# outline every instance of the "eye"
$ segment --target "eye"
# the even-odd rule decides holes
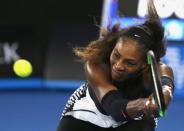
[[[126,62],[125,62],[127,66],[136,66],[137,64],[135,62],[127,60]]]
[[[120,55],[118,51],[116,50],[114,50],[113,55],[115,58],[120,58]]]

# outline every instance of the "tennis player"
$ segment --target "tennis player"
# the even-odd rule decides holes
[[[131,131],[154,131],[156,126],[156,118],[159,117],[158,112],[158,107],[155,103],[152,96],[153,90],[153,82],[151,78],[151,72],[146,61],[146,55],[149,50],[152,50],[155,54],[161,79],[165,104],[168,108],[169,103],[172,99],[174,86],[173,81],[173,72],[171,68],[165,64],[161,62],[160,58],[164,56],[166,51],[164,36],[164,29],[161,24],[152,0],[149,1],[148,8],[148,16],[143,24],[133,26],[123,29],[119,29],[117,25],[111,29],[102,34],[102,37],[89,43],[86,47],[79,47],[74,49],[76,55],[84,62],[87,81],[72,94],[67,103],[63,111],[60,123],[59,123],[57,131]]]

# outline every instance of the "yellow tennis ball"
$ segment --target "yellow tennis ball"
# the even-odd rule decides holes
[[[20,77],[27,77],[31,75],[33,68],[32,70],[32,65],[31,64],[28,60],[22,59],[18,59],[20,60],[15,61],[13,65],[13,70],[16,75]]]

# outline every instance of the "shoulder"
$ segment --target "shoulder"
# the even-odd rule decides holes
[[[159,62],[159,69],[171,71],[173,71],[171,67],[168,65],[162,62]]]
[[[110,70],[109,65],[101,62],[93,62],[87,61],[85,64],[85,69],[88,73],[92,73],[93,75],[93,72],[98,73],[96,72],[101,73],[102,73],[102,72],[107,75],[108,74],[109,76]]]
[[[174,77],[172,68],[168,65],[162,62],[159,62],[159,67],[160,75],[162,76],[166,76],[172,79],[173,81]]]

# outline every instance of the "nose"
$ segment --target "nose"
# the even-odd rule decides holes
[[[125,68],[126,70],[124,63],[123,65],[122,61],[118,61],[116,62],[114,68],[115,66],[115,70],[119,71],[123,72],[121,71],[125,71]]]

